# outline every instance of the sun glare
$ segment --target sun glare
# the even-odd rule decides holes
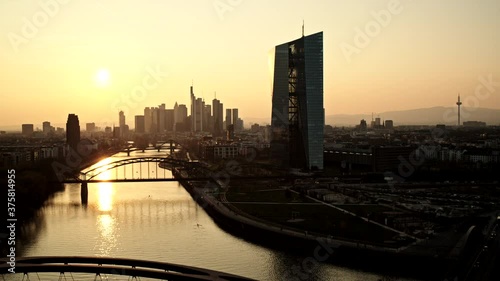
[[[100,69],[96,74],[95,79],[98,86],[105,86],[109,85],[110,81],[110,74],[108,69]]]

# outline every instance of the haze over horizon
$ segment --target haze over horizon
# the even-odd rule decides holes
[[[414,1],[408,0],[340,1],[233,1],[221,0],[199,1],[195,6],[188,2],[151,0],[146,2],[108,0],[75,1],[45,0],[39,1],[0,1],[0,45],[1,83],[0,126],[42,122],[65,123],[68,113],[80,115],[80,122],[118,123],[118,110],[126,111],[128,124],[133,127],[133,116],[143,114],[143,108],[165,103],[168,109],[176,103],[189,105],[189,86],[194,85],[195,94],[211,102],[215,92],[226,108],[239,108],[240,117],[271,118],[271,80],[269,53],[275,46],[301,37],[303,19],[306,35],[321,31],[324,35],[324,100],[325,114],[356,114],[454,105],[460,92],[464,107],[475,107],[500,109],[500,55],[496,51],[500,49],[500,2],[495,0],[469,1]]]

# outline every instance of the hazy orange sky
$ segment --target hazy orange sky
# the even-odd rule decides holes
[[[125,110],[127,123],[133,126],[133,115],[143,114],[143,107],[164,104],[171,109],[176,102],[189,105],[189,87],[193,81],[196,95],[211,103],[215,90],[226,108],[239,108],[240,116],[270,118],[271,106],[271,84],[268,61],[269,52],[275,46],[301,37],[302,20],[305,20],[305,35],[324,31],[324,104],[327,115],[378,112],[438,106],[453,106],[459,91],[463,99],[479,94],[475,91],[481,83],[478,76],[497,83],[488,89],[483,86],[477,107],[500,108],[500,1],[496,0],[399,0],[300,1],[296,0],[251,1],[241,0],[202,0],[198,1],[138,0],[121,1],[115,0],[5,0],[0,2],[0,94],[0,126],[33,123],[40,128],[42,121],[65,123],[68,113],[78,113],[81,122],[118,123],[118,110]],[[96,76],[101,71],[101,82]]]

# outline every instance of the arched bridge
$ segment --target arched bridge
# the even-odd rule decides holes
[[[88,198],[88,182],[95,182],[108,181],[119,182],[155,181],[159,180],[163,181],[167,179],[163,178],[158,179],[158,167],[165,169],[171,169],[174,167],[192,168],[199,167],[198,162],[189,161],[176,159],[171,157],[138,157],[136,158],[130,158],[122,159],[93,168],[79,174],[74,180],[65,180],[64,183],[81,183],[81,194],[82,204],[87,204]],[[122,166],[124,167],[124,179],[118,179],[118,175],[115,180],[94,180],[95,177],[109,170],[116,169]],[[150,179],[150,167],[148,164],[147,170],[143,172],[147,174],[147,177],[143,177],[142,165],[139,165],[139,169],[136,168],[136,173],[134,171],[134,165],[132,165],[138,163],[158,163],[155,166],[155,171],[151,171],[151,172],[155,172],[156,179]],[[126,179],[126,166],[131,165],[132,175],[132,179]],[[139,174],[138,178],[134,178],[137,172]]]
[[[164,280],[219,280],[250,281],[251,279],[222,272],[206,269],[176,264],[161,262],[143,260],[120,258],[98,257],[64,256],[40,256],[38,257],[17,257],[13,270],[7,258],[1,259],[2,263],[0,267],[2,274],[21,273],[29,277],[29,273],[33,273],[35,276],[43,272],[58,273],[62,276],[70,275],[72,273],[89,273],[95,275],[95,277],[103,275],[119,275],[133,277],[140,277]]]
[[[122,166],[139,163],[159,163],[160,168],[171,169],[174,167],[178,167],[193,168],[198,166],[198,162],[192,162],[184,160],[181,160],[170,157],[139,157],[135,158],[130,158],[118,160],[98,167],[93,168],[84,172],[80,172],[78,179],[83,182],[91,180],[97,176],[102,173]],[[142,178],[142,170],[139,170],[140,174],[139,177]]]
[[[167,141],[157,141],[151,146],[140,147],[136,147],[130,146],[121,151],[122,152],[126,152],[128,157],[129,155],[130,157],[130,153],[134,151],[140,151],[145,152],[145,150],[157,150],[159,153],[161,149],[166,149],[168,148],[170,152],[170,155],[173,155],[174,150],[182,145],[174,140],[169,140]]]

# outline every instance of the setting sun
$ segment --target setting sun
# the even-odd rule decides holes
[[[105,86],[109,85],[110,81],[110,74],[108,69],[101,69],[96,73],[95,78],[96,84],[99,86]]]

